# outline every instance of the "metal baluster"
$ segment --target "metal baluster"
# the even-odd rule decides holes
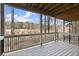
[[[18,36],[18,49],[20,49],[20,40]]]
[[[18,38],[16,36],[17,47],[18,50]]]
[[[5,43],[6,41],[5,45],[6,47],[5,48],[7,53],[8,51],[9,53],[10,47],[10,42],[9,38],[10,37],[6,38]],[[6,45],[7,45],[8,46],[6,46]]]
[[[6,47],[7,49],[6,42],[7,38],[5,38],[4,41],[4,52],[6,52]]]
[[[79,45],[79,35],[78,37],[78,47]]]
[[[71,35],[70,30],[70,21],[69,23],[69,44],[71,41],[71,36],[70,33]]]
[[[19,38],[19,39],[20,49],[21,47],[21,38]]]
[[[11,40],[11,46],[12,50],[10,51],[13,51],[13,41],[14,37],[12,37]]]
[[[16,48],[16,41],[15,43],[16,38],[14,36],[14,51]]]
[[[17,50],[18,48],[18,36],[16,37],[17,39]]]
[[[16,50],[16,37],[14,37],[14,50]]]
[[[13,37],[13,50],[16,50],[14,49],[15,47],[14,48],[15,43],[14,40],[16,39]]]

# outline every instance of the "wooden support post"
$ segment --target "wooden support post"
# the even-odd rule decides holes
[[[48,17],[48,34],[50,30],[50,17]]]
[[[71,22],[69,22],[69,44],[71,40],[71,34],[70,31],[71,33],[70,28]]]
[[[4,4],[1,4],[1,36],[4,36]],[[4,52],[4,40],[5,39],[1,40],[1,56]]]
[[[11,15],[11,35],[14,35],[14,8],[12,6]]]
[[[56,37],[56,32],[57,34],[56,29],[56,18],[55,16],[54,20],[55,32],[55,42],[57,38]]]
[[[76,20],[75,22],[75,35],[76,33]]]
[[[46,33],[46,17],[45,15],[44,24],[44,33]]]
[[[1,36],[4,36],[4,4],[1,4]]]
[[[0,4],[0,36],[1,34],[1,2]]]
[[[71,21],[72,29],[72,34],[73,32],[73,25]]]
[[[44,16],[44,34],[45,32],[44,36],[44,40],[48,39],[46,38],[46,34],[47,36],[46,31],[47,30],[46,27],[47,25],[46,24],[47,16]]]
[[[77,21],[75,21],[75,35],[77,35],[75,39],[76,40],[78,41],[78,45],[79,43],[78,35],[76,34],[78,34],[77,31],[78,30],[77,27]]]
[[[40,29],[41,37],[40,42],[42,47],[42,14],[40,14]]]
[[[78,37],[78,47],[79,45],[79,35]]]
[[[65,21],[63,19],[63,41],[65,41]]]

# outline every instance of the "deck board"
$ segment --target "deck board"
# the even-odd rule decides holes
[[[51,42],[45,44],[44,43],[42,47],[40,46],[41,45],[35,46],[28,48],[23,49],[12,52],[4,54],[7,56],[79,56],[79,46],[73,45],[68,43],[60,42],[53,42],[55,41]]]

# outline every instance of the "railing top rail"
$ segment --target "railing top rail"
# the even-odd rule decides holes
[[[39,35],[50,34],[55,34],[55,32],[51,33],[45,33],[39,34],[41,33],[37,34],[26,34],[22,35],[24,34],[20,35],[16,35],[4,36],[4,38],[12,37],[16,37],[27,36],[32,36]]]

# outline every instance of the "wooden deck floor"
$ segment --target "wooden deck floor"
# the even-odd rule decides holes
[[[4,54],[7,56],[79,56],[79,46],[77,46],[70,44],[62,42],[48,42],[50,43],[43,44],[42,48],[40,45],[31,47],[29,48],[27,48],[16,51]]]

